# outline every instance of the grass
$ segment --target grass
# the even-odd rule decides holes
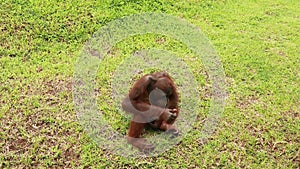
[[[299,2],[295,0],[286,1],[282,0],[274,1],[267,0],[245,1],[224,0],[220,1],[164,1],[160,0],[142,1],[84,1],[62,2],[50,0],[40,1],[2,0],[0,10],[0,68],[0,168],[151,168],[299,168],[300,159],[299,138],[300,133],[299,108],[300,103],[299,16]],[[209,108],[209,83],[200,60],[184,46],[171,38],[149,34],[128,38],[116,45],[102,67],[98,70],[97,82],[99,98],[98,107],[105,109],[109,119],[110,112],[109,105],[101,104],[102,100],[109,99],[111,74],[120,63],[138,49],[154,47],[178,53],[192,71],[198,84],[197,89],[201,95],[200,102],[203,109],[197,109],[198,119],[193,128],[184,138],[182,142],[160,156],[135,160],[125,158],[112,154],[96,144],[83,129],[77,120],[72,97],[72,86],[73,68],[80,50],[93,33],[109,22],[117,18],[141,12],[162,12],[183,18],[201,29],[211,41],[219,55],[224,67],[229,96],[221,121],[216,131],[207,144],[199,145],[197,140],[201,135],[200,131]],[[115,116],[111,125],[125,135],[129,121],[119,122]]]

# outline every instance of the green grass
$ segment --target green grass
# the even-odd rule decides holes
[[[231,0],[211,1],[164,1],[160,0],[142,1],[87,1],[59,2],[51,0],[39,1],[1,0],[0,13],[0,159],[0,168],[148,168],[265,168],[299,168],[300,158],[299,140],[300,132],[300,62],[299,52],[300,38],[299,33],[300,3],[295,0],[277,0],[237,1]],[[117,44],[113,49],[110,55],[97,73],[97,83],[99,94],[98,107],[107,110],[107,118],[109,118],[109,105],[101,104],[101,100],[109,100],[111,74],[121,62],[135,51],[143,48],[154,47],[171,51],[179,54],[193,72],[198,84],[197,90],[200,92],[202,109],[196,110],[199,116],[193,130],[186,135],[181,143],[160,156],[135,160],[114,155],[98,146],[87,134],[78,123],[72,97],[72,87],[73,67],[81,49],[92,34],[110,21],[120,17],[141,12],[162,12],[183,18],[201,29],[211,41],[219,55],[225,70],[229,96],[221,121],[216,131],[207,144],[201,145],[196,141],[201,135],[200,131],[209,108],[209,83],[200,60],[183,45],[168,37],[150,34],[129,38]],[[120,117],[114,117],[111,125],[125,135],[129,121],[120,123]]]

